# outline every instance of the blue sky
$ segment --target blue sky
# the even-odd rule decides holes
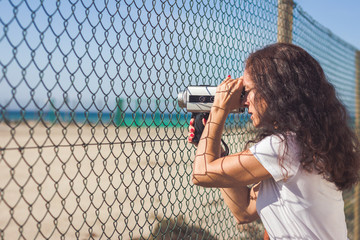
[[[296,3],[315,20],[325,27],[329,29],[333,33],[360,50],[360,0],[295,0]]]
[[[143,112],[157,108],[155,101],[149,110],[148,99],[162,98],[177,107],[172,97],[177,95],[178,89],[183,89],[188,85],[208,84],[215,85],[217,80],[227,75],[238,76],[242,74],[243,62],[248,54],[254,48],[276,41],[277,0],[267,1],[259,1],[268,9],[274,9],[271,13],[254,15],[252,9],[257,4],[252,1],[233,1],[238,3],[229,16],[229,8],[221,9],[228,5],[220,1],[209,1],[222,11],[214,12],[214,5],[209,6],[199,1],[181,1],[169,0],[165,2],[148,0],[143,7],[141,1],[121,1],[118,6],[115,1],[109,1],[104,12],[104,1],[76,1],[62,1],[58,8],[56,1],[33,1],[21,2],[15,7],[7,1],[0,1],[0,47],[1,51],[0,60],[0,107],[10,108],[74,110],[79,111],[84,109],[101,111],[114,110],[118,97],[126,99],[128,105],[134,104],[133,109],[144,105]],[[360,50],[360,32],[356,23],[360,23],[360,0],[312,0],[293,0],[315,20],[341,38]],[[266,23],[258,25],[253,23],[263,22],[265,18]],[[134,101],[138,99],[145,99],[140,103]],[[243,61],[232,61],[237,58]],[[198,10],[198,14],[191,14]]]

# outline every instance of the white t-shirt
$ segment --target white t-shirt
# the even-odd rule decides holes
[[[331,239],[338,240],[347,239],[347,231],[344,212],[344,204],[341,191],[337,190],[336,185],[324,179],[320,174],[309,173],[302,168],[299,162],[299,149],[296,142],[296,136],[289,133],[288,138],[288,149],[287,153],[284,157],[283,163],[286,170],[279,165],[279,155],[283,155],[285,143],[280,137],[273,135],[265,138],[249,149],[253,154],[272,176],[272,178],[262,181],[260,188],[256,205],[258,213],[271,239],[316,239],[327,240]],[[287,171],[287,180],[283,179]]]

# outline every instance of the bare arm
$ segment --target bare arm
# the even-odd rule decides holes
[[[240,224],[248,223],[254,221],[259,218],[256,209],[256,202],[258,194],[260,183],[259,183],[250,188],[242,186],[230,188],[221,188],[220,190],[222,194],[224,201],[231,211],[237,223]]]
[[[220,145],[223,128],[227,114],[224,110],[215,108],[211,112],[209,118],[201,138],[197,149],[193,167],[193,180],[194,184],[206,187],[222,187],[227,188],[232,187],[245,186],[256,183],[271,177],[269,173],[254,156],[249,150],[247,150],[224,157],[220,157]]]
[[[246,185],[257,183],[263,180],[271,177],[267,170],[262,166],[249,150],[224,157],[220,157],[221,147],[221,138],[226,118],[231,109],[235,106],[234,103],[239,104],[240,99],[234,99],[234,94],[241,95],[237,92],[223,91],[220,87],[215,97],[214,106],[210,113],[209,118],[202,135],[197,149],[193,167],[193,180],[194,184],[207,187],[219,187],[226,203],[229,207],[235,218],[238,223],[246,223],[256,220],[258,217],[256,210],[256,202],[258,190],[258,185],[250,189]],[[239,81],[236,87],[242,89],[241,81]],[[228,97],[233,98],[230,103],[225,101]]]
[[[199,144],[194,163],[193,178],[194,184],[209,187],[220,187],[225,202],[234,216],[237,224],[249,223],[259,218],[256,209],[256,203],[259,185],[250,188],[246,185],[256,183],[271,176],[262,166],[249,150],[239,153],[224,157],[220,157],[221,148],[220,147],[222,128],[222,124],[211,124],[211,116],[210,116]],[[214,134],[210,137],[207,136],[214,131]],[[213,144],[207,145],[208,141]]]
[[[259,183],[250,188],[246,186],[241,186],[225,188],[220,188],[221,193],[224,201],[231,211],[238,225],[239,224],[248,223],[258,219],[258,215],[256,209],[256,202],[260,183]],[[195,131],[194,125],[194,120],[192,119],[189,126],[189,134],[188,138],[190,143],[194,143],[192,141]],[[222,154],[225,150],[221,148]],[[204,126],[206,121],[203,121]]]

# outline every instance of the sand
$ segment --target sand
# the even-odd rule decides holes
[[[3,121],[0,125],[0,145],[1,149],[0,164],[0,239],[42,239],[46,238],[57,239],[127,239],[148,238],[159,221],[176,220],[181,221],[182,226],[200,226],[220,239],[239,238],[246,232],[237,230],[232,217],[222,201],[218,190],[195,187],[191,182],[191,166],[194,155],[194,148],[186,142],[187,129],[181,128],[132,128],[108,126],[93,126],[87,125],[39,123],[33,122],[7,125]]]

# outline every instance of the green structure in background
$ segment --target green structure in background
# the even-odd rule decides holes
[[[124,104],[125,100],[119,97],[116,101],[117,101],[116,108],[113,120],[115,126],[120,127],[180,127],[185,125],[187,126],[188,122],[186,119],[186,114],[182,114],[178,113],[180,111],[179,106],[176,114],[167,114],[163,113],[160,109],[161,101],[160,99],[154,99],[156,107],[154,111],[150,113],[150,112],[147,113],[142,111],[141,106],[143,99],[139,98],[136,99],[136,105],[134,109],[126,115]],[[131,101],[129,99],[128,105],[130,103]],[[151,99],[146,102],[152,101]]]
[[[123,99],[119,97],[118,99],[117,97],[116,113],[115,112],[114,122],[117,127],[126,125],[125,124],[125,114],[123,110]]]
[[[156,107],[155,114],[154,123],[156,126],[160,126],[163,122],[162,120],[161,122],[160,106],[160,99],[156,99]]]
[[[55,105],[55,101],[52,97],[49,101],[50,103],[50,111],[48,113],[48,118],[51,123],[55,123],[57,120],[57,113]]]

